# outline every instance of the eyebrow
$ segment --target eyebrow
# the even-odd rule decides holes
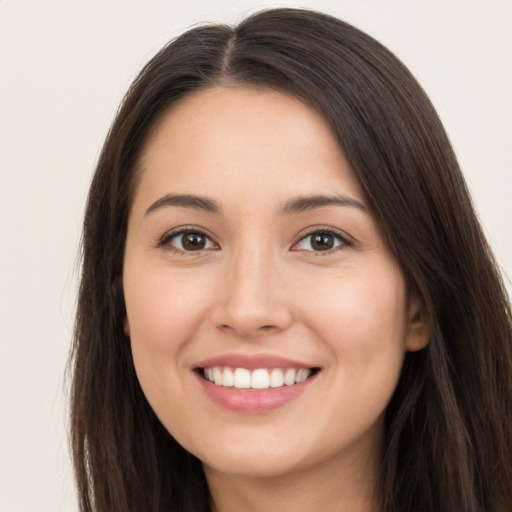
[[[363,204],[357,200],[351,197],[343,195],[334,195],[332,196],[318,195],[302,197],[295,198],[289,201],[284,205],[283,212],[287,214],[293,214],[316,209],[328,206],[340,206],[357,208],[365,213],[369,214],[369,209]]]
[[[205,211],[211,213],[220,213],[220,208],[216,202],[210,199],[203,197],[189,194],[181,195],[167,194],[154,202],[146,211],[145,215],[162,208],[170,206],[174,206]]]
[[[335,206],[354,207],[368,214],[369,211],[367,207],[357,200],[348,196],[342,195],[327,196],[323,195],[314,195],[295,198],[285,203],[282,211],[286,214],[294,214],[312,210],[328,206]],[[156,200],[146,211],[145,215],[165,207],[172,206],[194,209],[217,214],[221,212],[219,205],[213,200],[201,196],[186,194],[178,195],[172,194],[168,194]]]

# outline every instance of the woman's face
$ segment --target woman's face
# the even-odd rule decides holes
[[[202,91],[176,104],[159,123],[147,143],[140,162],[140,177],[129,218],[123,280],[127,311],[125,330],[130,338],[137,375],[146,396],[159,418],[176,440],[202,460],[207,471],[251,475],[277,475],[378,454],[383,413],[396,386],[406,350],[416,350],[425,345],[428,333],[417,301],[408,297],[401,270],[386,246],[357,181],[326,122],[315,111],[294,97],[275,91],[217,87]]]

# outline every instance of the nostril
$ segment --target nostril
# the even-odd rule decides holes
[[[269,324],[265,325],[263,325],[257,328],[258,330],[263,331],[268,331],[273,330],[278,328],[277,326]],[[227,324],[222,324],[218,327],[221,329],[226,330],[230,330],[234,328],[231,325]]]

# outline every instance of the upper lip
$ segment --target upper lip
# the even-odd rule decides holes
[[[312,368],[315,366],[298,361],[289,358],[268,354],[245,355],[241,354],[222,354],[224,355],[215,356],[201,361],[194,365],[195,368],[204,368],[208,367],[221,366],[237,368],[255,369],[264,368]]]

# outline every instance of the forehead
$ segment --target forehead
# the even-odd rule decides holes
[[[336,193],[341,186],[342,191],[362,198],[362,191],[329,125],[318,112],[294,96],[273,90],[238,87],[213,87],[188,96],[173,106],[156,125],[146,143],[140,161],[139,194],[153,196],[164,193],[191,193],[190,187],[209,195],[222,194],[227,191],[252,192],[254,199],[264,184],[267,194]]]

